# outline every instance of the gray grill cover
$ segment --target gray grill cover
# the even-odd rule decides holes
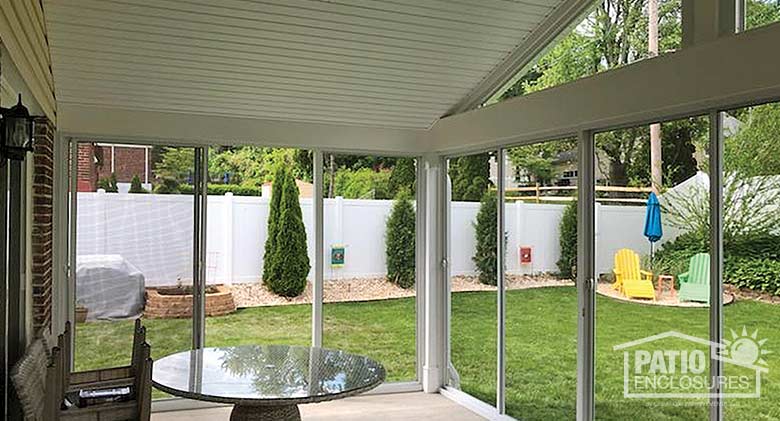
[[[139,270],[120,255],[83,255],[77,257],[76,286],[76,304],[88,308],[87,319],[113,319],[135,317],[143,312],[145,301],[145,287],[144,276]]]

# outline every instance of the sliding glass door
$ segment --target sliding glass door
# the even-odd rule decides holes
[[[313,151],[252,146],[195,147],[79,141],[71,171],[76,218],[71,221],[76,250],[73,256],[75,296],[75,370],[86,370],[129,364],[134,319],[142,316],[154,359],[201,346],[215,347],[255,344],[281,344],[337,348],[372,357],[387,367],[387,382],[419,383],[418,269],[417,158],[327,155],[325,165],[314,165]],[[318,206],[323,218],[321,244],[317,244]],[[325,271],[317,273],[318,259]],[[325,294],[316,295],[316,284]]]
[[[596,324],[596,419],[653,418],[707,419],[708,415],[709,347],[709,304],[708,273],[710,232],[709,228],[708,121],[707,117],[694,117],[648,126],[644,125],[595,134],[595,159]]]
[[[313,193],[311,152],[301,149],[224,145],[210,147],[208,171],[205,324],[205,345],[211,347],[259,344],[311,345],[312,321],[312,285],[314,276]],[[295,266],[296,271],[281,272],[282,265]]]
[[[505,413],[518,419],[542,420],[547,419],[571,419],[575,418],[577,357],[577,291],[574,283],[577,261],[577,199],[578,173],[577,144],[575,139],[560,139],[505,149],[503,180],[505,195],[503,206],[505,252],[504,256],[505,342]],[[550,165],[538,165],[542,160],[548,160]]]
[[[417,278],[417,160],[413,158],[338,154],[324,154],[323,229],[323,320],[322,347],[340,349],[374,358],[382,363],[386,369],[388,382],[417,382],[417,292],[420,285]]]
[[[195,148],[186,147],[88,142],[78,142],[77,149],[75,194],[76,198],[75,221],[75,317],[74,370],[87,370],[129,364],[134,319],[143,315],[153,359],[192,347],[193,282],[195,278],[193,250],[195,239],[193,234],[195,199],[192,186],[195,173]]]
[[[486,152],[448,159],[449,193],[448,209],[449,223],[447,236],[449,243],[450,338],[449,347],[450,358],[448,370],[449,386],[469,394],[490,406],[496,406],[497,374],[497,264],[497,197],[495,173],[498,165],[495,152]]]

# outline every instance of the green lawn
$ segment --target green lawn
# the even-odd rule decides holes
[[[574,419],[576,394],[576,290],[572,287],[508,291],[507,297],[507,412],[520,420]],[[707,338],[707,309],[673,308],[639,305],[597,297],[597,418],[614,420],[646,420],[703,419],[707,416],[706,400],[628,400],[623,398],[623,353],[611,350],[614,345],[671,330]],[[327,347],[339,348],[372,356],[387,367],[389,380],[414,379],[414,299],[398,299],[377,302],[326,304],[324,342]],[[459,373],[463,390],[488,402],[495,401],[496,321],[495,294],[489,292],[455,293],[452,299],[452,360]],[[207,318],[207,346],[261,343],[309,344],[310,339],[310,305],[244,309],[228,316]],[[76,369],[118,365],[129,359],[131,322],[95,322],[76,326]],[[733,419],[760,420],[780,419],[780,352],[776,351],[765,358],[769,364],[769,372],[764,378],[761,399],[735,399],[727,401],[727,416]],[[766,349],[776,350],[780,341],[780,307],[756,302],[740,302],[725,308],[726,328],[758,330],[760,337],[767,338]],[[155,358],[190,346],[189,322],[180,320],[145,320]]]

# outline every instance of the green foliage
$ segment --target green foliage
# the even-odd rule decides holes
[[[686,180],[695,175],[698,169],[698,164],[695,158],[696,144],[707,144],[708,118],[693,117],[661,123],[661,142],[663,162],[662,161],[663,182],[665,186],[674,186]],[[638,149],[636,157],[627,168],[627,178],[635,184],[648,186],[651,182],[650,165],[650,146],[649,131],[644,132],[638,144]]]
[[[128,192],[131,193],[138,193],[140,194],[149,193],[147,190],[142,187],[142,184],[138,175],[134,175],[131,181],[131,185]]]
[[[404,190],[409,191],[413,197],[416,190],[416,173],[415,158],[398,158],[391,172],[388,184],[389,194],[395,197]]]
[[[105,192],[110,193],[118,193],[117,179],[115,173],[111,173],[111,175],[100,179],[97,184],[97,188],[105,190]]]
[[[745,21],[746,29],[752,29],[767,25],[771,23],[780,21],[780,4],[775,0],[747,0],[745,14],[746,12]]]
[[[727,258],[724,264],[724,281],[740,288],[747,288],[755,291],[759,291],[775,295],[780,295],[780,261],[774,259],[760,258]]]
[[[415,268],[416,254],[415,244],[416,238],[416,224],[415,211],[411,201],[411,196],[408,190],[402,189],[397,196],[386,226],[386,252],[388,279],[401,287],[406,289],[414,287],[416,276]]]
[[[310,151],[288,148],[277,148],[250,146],[240,146],[242,147],[219,148],[211,148],[209,162],[209,175],[212,180],[218,180],[224,182],[226,173],[230,184],[240,184],[246,186],[259,186],[265,182],[272,181],[276,168],[283,166],[290,168],[295,178],[300,179],[311,180],[311,162]]]
[[[335,183],[334,196],[340,196],[350,199],[391,199],[389,183],[391,172],[386,170],[375,171],[368,168],[362,168],[357,170],[343,169],[338,170],[335,175]],[[325,181],[324,191],[328,190],[329,181],[327,177]]]
[[[521,88],[514,87],[509,90],[516,94],[539,91],[586,77],[604,71],[620,67],[647,56],[647,18],[646,0],[605,0],[600,2],[584,22],[541,57],[530,73],[536,77],[523,77],[516,84],[522,84]],[[597,146],[607,159],[598,163],[602,173],[606,175],[611,185],[649,184],[649,131],[647,127],[642,127],[597,134]],[[679,136],[694,129],[670,128],[672,134],[663,133],[664,172],[670,174],[672,180],[684,179],[693,164],[691,140]],[[659,48],[661,52],[679,48],[681,43],[681,8],[679,0],[659,0]],[[543,185],[554,176],[550,157],[538,154],[528,154],[522,159],[514,158],[513,163],[527,171]],[[691,121],[683,120],[682,125],[691,125]]]
[[[759,236],[734,239],[724,244],[725,255],[724,268],[724,282],[740,287],[765,292],[776,295],[780,295],[780,236],[769,234]],[[690,258],[697,253],[705,253],[709,251],[708,238],[697,233],[684,233],[672,241],[666,243],[654,256],[653,267],[654,272],[678,275],[687,271]]]
[[[560,234],[559,241],[561,251],[559,259],[557,263],[562,278],[575,279],[577,260],[577,243],[578,239],[577,228],[577,202],[573,200],[565,207],[559,227]]]
[[[684,233],[671,241],[664,243],[662,247],[654,253],[652,265],[653,272],[657,273],[670,274],[675,276],[688,271],[689,261],[692,256],[698,253],[705,253],[709,251],[708,242],[708,238],[692,233]]]
[[[564,140],[546,142],[512,148],[508,150],[508,155],[511,162],[515,167],[518,179],[515,181],[523,181],[518,178],[524,174],[528,175],[531,182],[538,183],[541,185],[549,185],[553,183],[556,176],[554,161],[563,153],[576,149],[576,139],[566,139]]]
[[[726,137],[724,144],[724,162],[727,171],[738,172],[744,176],[764,176],[780,174],[780,154],[777,153],[780,142],[780,104],[773,103],[749,108],[738,117],[742,124],[738,131],[731,136]]]
[[[228,184],[219,184],[209,183],[207,189],[209,195],[224,195],[227,193],[232,193],[237,196],[262,196],[262,188],[250,185]],[[177,187],[182,194],[193,194],[193,185],[185,184]]]
[[[276,240],[271,258],[273,262],[273,278],[267,279],[264,275],[264,281],[271,291],[279,295],[287,297],[296,297],[305,291],[310,265],[307,250],[306,233],[299,201],[299,192],[292,173],[288,172],[285,178],[279,206],[279,218],[276,229]]]
[[[479,279],[483,284],[496,286],[497,282],[497,199],[496,195],[489,192],[485,192],[482,198],[480,208],[474,225],[476,238],[476,247],[475,254],[472,259],[476,266],[479,274]]]
[[[270,289],[272,283],[279,279],[279,263],[275,259],[275,255],[277,240],[277,235],[279,231],[279,225],[281,218],[281,211],[282,195],[288,174],[284,167],[278,167],[275,173],[272,189],[272,193],[269,206],[269,213],[267,221],[267,237],[264,250],[263,283]]]
[[[455,158],[451,161],[449,170],[452,186],[452,201],[470,201],[475,202],[481,200],[490,185],[490,155],[486,153]]]
[[[194,149],[183,147],[164,147],[159,153],[159,160],[155,162],[154,172],[157,177],[163,180],[163,184],[167,185],[164,189],[169,189],[172,183],[183,184],[191,181],[190,179],[194,171]]]
[[[192,194],[193,190],[193,186],[186,184],[180,184],[178,180],[171,178],[161,178],[159,182],[154,185],[153,190],[155,194]],[[189,191],[189,193],[184,192]]]

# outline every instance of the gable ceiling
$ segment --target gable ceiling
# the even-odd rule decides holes
[[[549,33],[553,24],[557,34],[577,16],[561,18],[561,8],[572,0],[332,0],[172,0],[44,0],[57,102],[61,104],[276,120],[417,129],[426,129],[480,87],[481,83],[539,32]]]

